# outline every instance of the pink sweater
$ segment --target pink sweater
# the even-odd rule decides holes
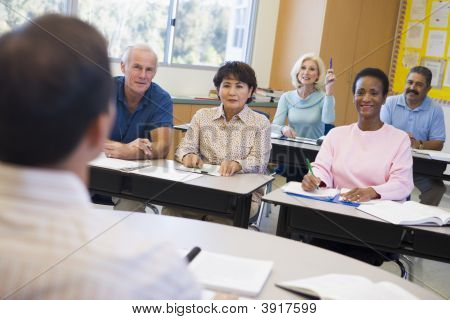
[[[362,131],[356,123],[346,126],[336,127],[327,135],[313,164],[314,172],[328,187],[341,188],[371,187],[385,200],[403,200],[410,195],[413,188],[412,167],[412,156],[410,146],[410,139],[406,133],[387,124],[375,131]]]

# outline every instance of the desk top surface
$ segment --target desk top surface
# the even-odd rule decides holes
[[[228,177],[220,177],[203,174],[199,175],[197,178],[178,183],[211,189],[237,194],[247,195],[270,182],[274,179],[272,176],[260,174],[238,174]],[[154,178],[165,179],[165,175],[170,175],[170,172],[183,172],[176,169],[178,167],[182,165],[174,160],[149,160],[147,161],[135,161],[141,164],[149,165],[145,168],[127,172],[123,174],[139,175],[144,177],[147,176]],[[118,172],[122,172],[119,170],[110,169]]]
[[[203,250],[242,257],[274,261],[274,267],[258,299],[296,299],[301,297],[273,285],[278,282],[333,273],[349,274],[365,276],[373,281],[389,281],[401,286],[418,297],[424,299],[440,299],[437,295],[384,270],[335,253],[299,242],[271,235],[233,227],[207,222],[166,216],[150,215],[135,213],[112,229],[106,235],[114,238],[114,232],[121,232],[121,228],[127,226],[138,229],[142,229],[150,238],[158,241],[165,240],[172,242],[179,249],[189,249],[197,245]]]
[[[279,188],[268,194],[263,197],[263,201],[283,205],[295,206],[309,208],[328,212],[341,214],[369,221],[374,221],[388,223],[376,217],[359,210],[356,208],[351,206],[321,201],[288,195]],[[414,228],[442,234],[450,236],[450,226],[439,227],[429,226],[408,226],[408,228]]]

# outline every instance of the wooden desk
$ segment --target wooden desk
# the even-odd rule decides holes
[[[307,158],[312,161],[314,160],[321,146],[318,146],[291,141],[277,139],[271,138],[272,148],[270,159],[270,163],[286,164],[284,165],[306,167],[306,163],[305,159]],[[447,167],[448,162],[431,159],[428,155],[413,153],[413,172],[422,174],[441,179],[450,181],[450,176],[443,174]]]
[[[288,238],[296,238],[299,233],[305,233],[315,237],[345,243],[360,245],[368,244],[379,250],[404,254],[450,263],[450,227],[426,227],[394,225],[383,221],[359,210],[354,207],[287,195],[280,188],[262,197],[264,201],[281,206],[277,228],[277,235]]]
[[[208,222],[165,216],[135,213],[106,233],[103,237],[114,237],[115,232],[122,232],[121,228],[130,227],[143,230],[148,237],[156,241],[167,240],[173,243],[180,249],[188,249],[197,246],[207,251],[249,258],[274,261],[274,267],[258,299],[298,299],[300,296],[274,286],[278,282],[333,273],[351,274],[364,276],[374,281],[390,281],[400,286],[422,299],[439,299],[440,297],[431,292],[386,271],[338,254],[309,245],[275,236]]]
[[[248,224],[252,192],[272,181],[274,177],[258,174],[237,174],[231,177],[219,177],[204,175],[199,178],[184,182],[176,182],[162,178],[153,177],[123,171],[91,166],[90,175],[89,190],[94,193],[102,194],[142,201],[147,201],[158,204],[197,210],[210,214],[222,216],[233,220],[234,226],[247,228]],[[157,160],[148,162],[152,167],[163,167],[169,171],[173,171],[178,164],[170,160]]]

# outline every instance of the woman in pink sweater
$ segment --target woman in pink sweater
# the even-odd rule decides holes
[[[386,99],[389,83],[387,76],[381,70],[373,68],[367,68],[358,73],[353,84],[354,103],[359,114],[357,123],[332,129],[326,137],[318,154],[313,164],[314,176],[309,173],[304,177],[302,184],[303,190],[311,191],[318,185],[333,188],[350,188],[349,192],[343,194],[343,197],[350,201],[366,201],[379,198],[389,200],[404,200],[409,196],[413,188],[412,169],[412,159],[409,136],[402,131],[380,121],[380,110]]]
[[[354,103],[359,114],[357,123],[332,129],[326,137],[318,154],[313,164],[314,176],[309,173],[303,177],[302,186],[304,190],[311,191],[318,186],[352,189],[348,192],[341,195],[346,199],[350,201],[366,201],[379,198],[393,200],[403,200],[407,198],[413,189],[412,169],[412,159],[409,136],[404,132],[380,121],[380,110],[386,99],[389,84],[389,80],[383,71],[373,68],[367,68],[359,72],[355,78],[352,89],[354,96]],[[364,241],[359,245],[344,244],[322,239],[304,237],[305,242],[361,260],[374,265],[380,265],[386,260],[392,259],[389,254],[377,251],[366,247]]]

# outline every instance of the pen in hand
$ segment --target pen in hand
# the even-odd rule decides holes
[[[314,174],[311,164],[308,158],[306,158],[306,162],[308,169],[308,170],[313,177],[317,177]],[[319,187],[317,184],[316,187],[317,191],[319,188]]]
[[[199,254],[201,250],[200,248],[196,246],[197,247],[192,248],[186,256],[185,258],[187,262],[188,263],[189,263]]]

